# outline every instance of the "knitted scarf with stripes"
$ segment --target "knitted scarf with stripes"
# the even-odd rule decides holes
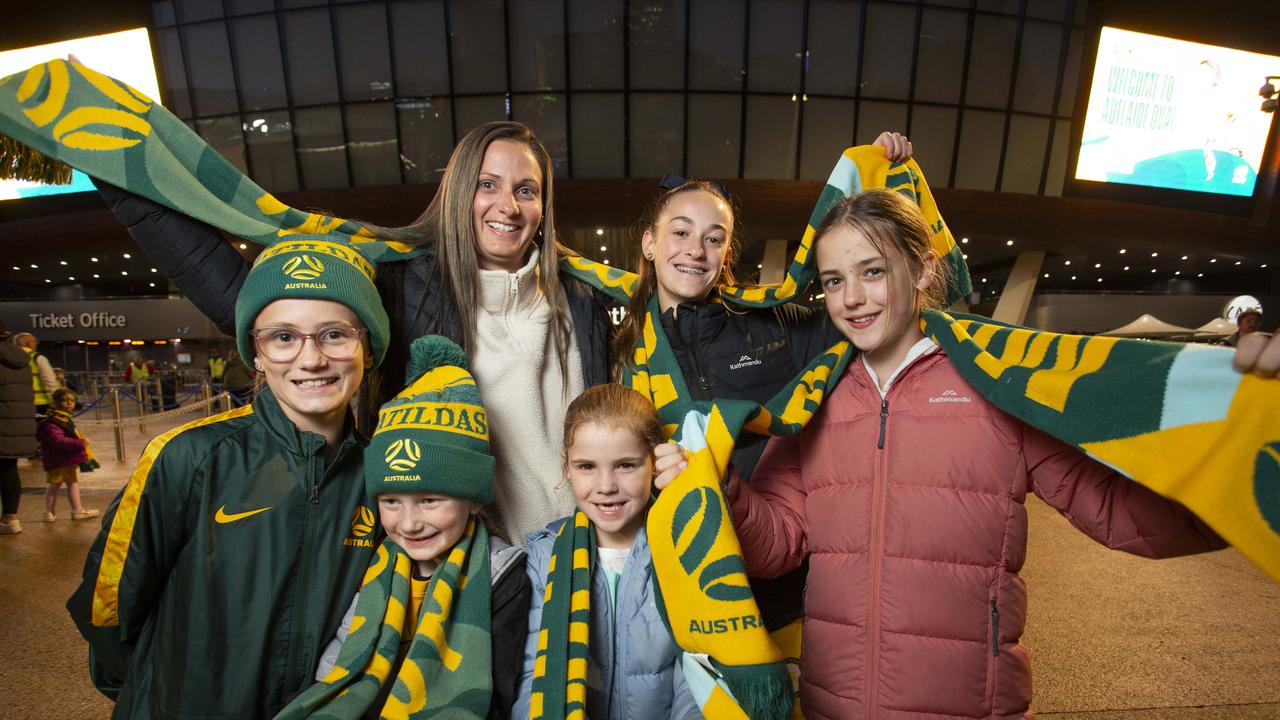
[[[530,702],[530,720],[571,718],[586,719],[586,678],[589,655],[590,598],[593,567],[596,553],[596,532],[585,514],[579,509],[568,522],[561,525],[553,544],[545,590],[543,612],[537,638],[535,663]]]
[[[423,720],[430,718],[485,718],[489,710],[492,692],[491,620],[488,536],[484,526],[472,517],[463,536],[432,574],[407,654],[397,667],[406,610],[410,605],[412,559],[390,539],[384,540],[365,574],[348,635],[339,652],[335,666],[323,680],[304,691],[277,715],[277,720],[312,718],[327,720],[357,720],[365,716],[388,682],[394,683],[383,707],[376,709],[381,717]]]

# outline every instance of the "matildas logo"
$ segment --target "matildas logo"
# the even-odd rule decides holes
[[[729,602],[752,598],[741,558],[736,554],[728,554],[708,561],[724,520],[724,513],[718,497],[708,488],[693,488],[678,503],[673,517],[672,540],[675,548],[685,548],[678,558],[686,573],[697,576],[699,585],[709,598]]]
[[[392,442],[386,451],[384,459],[391,470],[402,473],[414,468],[421,457],[421,447],[411,439],[401,439]]]
[[[301,255],[288,260],[283,266],[283,272],[293,279],[303,281],[314,280],[318,278],[325,268],[322,261],[307,255]]]

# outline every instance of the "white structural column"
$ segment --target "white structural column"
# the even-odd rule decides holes
[[[997,321],[1021,325],[1025,319],[1046,254],[1041,251],[1021,252],[1017,257],[992,316]]]
[[[787,239],[770,239],[765,241],[765,248],[763,256],[759,283],[764,284],[778,284],[783,281],[790,259],[787,254]]]

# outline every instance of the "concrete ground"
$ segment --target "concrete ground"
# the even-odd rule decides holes
[[[1042,720],[1270,720],[1280,719],[1280,588],[1234,550],[1157,562],[1110,551],[1092,542],[1036,498],[1029,500],[1030,534],[1025,576],[1031,597],[1025,639],[1034,660],[1036,717]],[[24,491],[20,516],[26,531],[16,536],[0,536],[0,652],[0,718],[106,718],[112,705],[91,686],[86,669],[86,649],[63,606],[79,580],[85,553],[100,527],[97,519],[72,523],[64,494],[59,500],[59,521],[43,523],[43,475],[38,466],[20,462]],[[126,480],[147,439],[195,415],[127,428],[125,463],[116,462],[110,429],[85,427],[104,468],[82,477],[85,506],[104,509]]]

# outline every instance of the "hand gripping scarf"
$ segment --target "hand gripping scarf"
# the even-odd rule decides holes
[[[298,696],[275,717],[279,720],[310,718],[329,720],[358,720],[368,712],[387,682],[395,683],[378,717],[420,720],[436,717],[483,719],[488,714],[492,691],[490,620],[490,575],[487,530],[472,517],[462,537],[432,575],[408,651],[394,677],[390,676],[396,662],[410,599],[412,559],[389,538],[383,541],[367,571],[360,590],[350,630],[330,674]]]

